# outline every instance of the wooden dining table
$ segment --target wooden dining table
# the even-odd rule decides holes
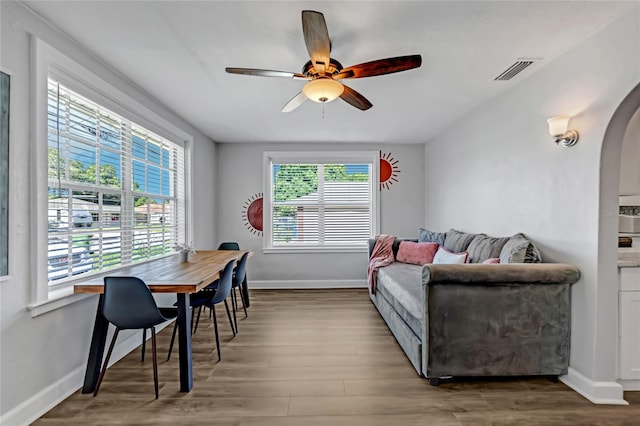
[[[226,264],[232,260],[238,261],[246,251],[224,250],[208,250],[190,254],[188,261],[182,261],[179,254],[161,258],[111,271],[92,277],[88,280],[74,285],[74,293],[83,294],[100,294],[86,368],[82,393],[92,393],[95,388],[101,367],[109,323],[102,313],[104,285],[104,276],[134,276],[143,280],[153,293],[177,293],[177,316],[179,353],[180,392],[189,392],[193,386],[192,354],[191,349],[191,335],[190,294],[198,292],[219,278],[220,273]],[[245,281],[243,291],[247,292]],[[254,253],[249,250],[249,258]]]

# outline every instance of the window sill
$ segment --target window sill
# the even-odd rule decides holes
[[[288,253],[304,254],[325,253],[329,254],[338,253],[364,253],[368,251],[368,247],[337,247],[275,247],[263,248],[262,252],[265,254],[283,254]]]
[[[26,307],[31,313],[31,317],[36,317],[52,311],[80,301],[96,295],[94,294],[73,294],[73,285],[56,290],[50,291],[48,300],[31,304]]]
[[[83,282],[88,280],[100,278],[116,271],[133,265],[129,264],[117,268],[73,276],[59,283],[55,289],[49,289],[48,294],[48,299],[30,304],[26,307],[31,313],[31,317],[35,317],[96,295],[97,294],[74,294],[74,284]],[[167,255],[135,263],[135,265],[141,265],[164,257],[177,256],[176,252]]]

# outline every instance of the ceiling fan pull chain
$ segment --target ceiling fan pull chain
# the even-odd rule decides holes
[[[323,102],[322,105],[322,118],[324,121],[324,110],[325,102]]]

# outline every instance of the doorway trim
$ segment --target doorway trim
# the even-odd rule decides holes
[[[598,283],[597,287],[598,313],[598,320],[596,326],[596,348],[613,333],[617,344],[617,328],[619,312],[618,301],[618,246],[617,242],[618,230],[619,196],[619,187],[621,156],[624,137],[629,124],[636,111],[640,109],[640,84],[637,84],[622,101],[613,114],[606,128],[601,149],[600,174],[598,253]],[[606,351],[609,355],[605,355],[603,351],[595,351],[595,370],[606,376],[595,379],[606,380],[611,377],[617,377],[617,350],[612,352],[616,355],[612,362],[610,350]],[[615,318],[605,319],[615,312]],[[619,399],[623,398],[621,385]],[[605,399],[613,395],[600,395]],[[611,326],[612,321],[616,327]],[[599,391],[595,390],[596,396]]]

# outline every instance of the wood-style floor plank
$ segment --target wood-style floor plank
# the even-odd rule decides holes
[[[193,336],[194,388],[190,393],[180,393],[177,350],[168,363],[165,357],[173,327],[168,327],[158,334],[160,399],[154,400],[150,353],[145,363],[140,362],[140,349],[135,350],[110,368],[97,398],[77,392],[37,420],[33,425],[183,425],[204,424],[217,426],[397,426],[554,425],[640,425],[640,392],[626,393],[629,406],[610,406],[594,405],[563,384],[537,378],[471,379],[449,382],[434,388],[417,374],[371,303],[365,290],[347,289],[340,290],[254,290],[248,319],[239,308],[239,334],[234,338],[222,308],[219,312],[222,352],[222,361],[218,363],[208,311],[201,318],[197,333]]]

